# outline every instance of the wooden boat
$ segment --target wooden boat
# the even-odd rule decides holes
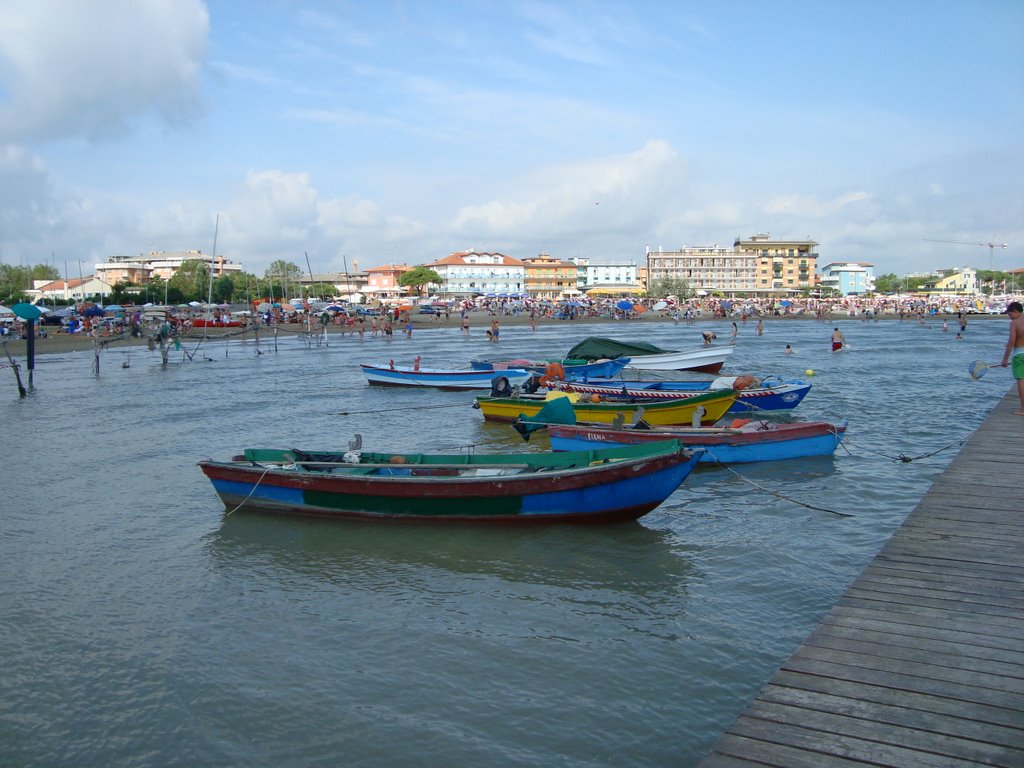
[[[587,359],[602,358],[616,359],[622,357],[630,357],[629,367],[635,369],[658,371],[690,370],[711,373],[716,373],[721,370],[727,357],[733,353],[733,347],[717,347],[709,346],[683,351],[666,350],[644,342],[626,342],[600,337],[588,337],[568,351],[567,357]]]
[[[841,442],[846,430],[846,424],[833,424],[825,422],[781,423],[754,420],[745,422],[735,427],[719,428],[712,427],[690,428],[613,428],[591,424],[548,424],[547,428],[553,450],[582,450],[604,446],[618,446],[637,445],[673,438],[678,439],[687,447],[704,451],[700,461],[706,463],[746,463],[832,455]]]
[[[497,389],[503,389],[501,379],[505,380],[503,384],[509,386],[523,385],[533,377],[532,373],[524,369],[509,368],[500,370],[444,369],[419,367],[415,364],[411,367],[394,366],[393,362],[389,364],[360,364],[369,385],[421,387],[427,387],[448,390],[491,389],[497,385]]]
[[[608,522],[637,519],[659,505],[684,481],[698,461],[700,452],[685,451],[678,441],[670,440],[641,446],[562,453],[475,454],[447,455],[375,453],[363,452],[305,452],[292,449],[250,449],[228,462],[208,460],[198,463],[230,513],[240,509],[343,518],[501,523],[518,522]]]
[[[611,424],[618,418],[628,422],[641,418],[650,425],[668,425],[691,424],[696,419],[703,424],[711,424],[723,417],[735,400],[737,393],[730,389],[711,392],[685,399],[636,401],[625,399],[599,399],[598,403],[571,393],[550,392],[546,396],[522,395],[515,397],[490,397],[478,396],[474,406],[480,409],[486,420],[494,421],[515,422],[523,416],[534,417],[551,402],[564,399],[575,414],[575,421]]]
[[[553,378],[559,378],[558,374],[560,369],[561,379],[571,381],[588,380],[592,378],[610,378],[615,376],[630,363],[629,358],[591,360],[567,359],[543,361],[521,359],[502,361],[478,360],[471,362],[472,368],[486,370],[504,370],[508,368],[522,368],[541,376],[549,375]]]
[[[710,391],[729,388],[737,390],[738,394],[736,401],[729,409],[730,413],[754,413],[762,411],[788,411],[799,405],[811,388],[811,384],[800,380],[785,380],[775,375],[760,379],[749,377],[719,377],[712,380],[647,380],[627,381],[615,379],[592,379],[588,381],[553,382],[550,386],[562,391],[584,394],[596,394],[603,397],[618,395],[642,400],[687,398]]]

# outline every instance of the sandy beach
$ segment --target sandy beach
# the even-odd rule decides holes
[[[56,333],[50,327],[46,338],[35,338],[36,355],[88,351],[92,351],[97,340],[87,335]],[[628,320],[594,317],[566,320],[544,317],[537,320],[538,327],[555,324],[579,323],[638,324],[675,322],[670,314],[648,311]],[[864,322],[863,316],[850,317],[846,312],[835,312],[823,318],[806,315],[755,316],[748,318],[746,325],[756,324],[758,318],[768,322],[790,321],[847,322],[851,321]],[[446,327],[459,328],[461,323],[458,313],[446,318],[442,316],[415,315],[411,317],[415,333]],[[720,343],[728,340],[732,322],[743,323],[739,318],[707,316],[696,320],[692,323],[695,327],[710,328],[716,332]],[[156,331],[149,330],[141,339],[128,336],[98,338],[107,348],[148,345],[150,336]],[[469,315],[470,332],[482,334],[489,326],[493,316],[482,312],[474,312]],[[527,314],[496,316],[501,327],[529,325],[530,319]],[[241,338],[240,329],[209,329],[207,339],[213,341],[229,338]],[[6,341],[7,351],[16,358],[23,360],[26,354],[26,339]],[[279,334],[297,335],[303,332],[303,324],[287,323],[277,326]],[[972,314],[968,316],[968,323],[1005,319],[1005,315]],[[260,325],[259,332],[261,341],[273,339],[275,326]],[[947,318],[955,331],[955,315],[941,314],[928,319],[931,323]],[[327,332],[332,335],[341,335],[341,326],[330,325]],[[871,319],[877,320],[898,320],[898,316],[882,314]],[[193,341],[203,338],[203,333],[194,331],[188,338]],[[402,333],[402,324],[395,324],[395,336]],[[245,331],[245,338],[252,339],[254,332],[251,328]],[[907,317],[903,322],[917,322],[912,318]],[[368,326],[364,332],[368,336],[370,331]],[[346,328],[346,335],[352,333]],[[695,345],[698,338],[695,332]]]

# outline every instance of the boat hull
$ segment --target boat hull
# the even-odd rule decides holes
[[[723,417],[735,401],[737,392],[731,390],[722,390],[684,399],[660,400],[649,400],[641,402],[608,400],[596,403],[581,398],[572,403],[572,408],[577,422],[612,424],[619,418],[629,424],[637,415],[642,407],[642,420],[652,426],[692,424],[698,408],[704,408],[704,413],[700,418],[701,424],[711,424]],[[526,397],[498,398],[478,397],[475,404],[481,411],[485,420],[514,423],[522,417],[534,417],[551,401],[541,398],[534,399]]]
[[[693,397],[713,390],[714,382],[690,381],[645,381],[592,380],[584,382],[567,382],[557,387],[563,391],[604,396],[626,396],[640,400],[647,399],[658,400]],[[790,411],[800,404],[811,388],[811,384],[799,381],[784,381],[776,385],[746,388],[738,391],[737,399],[729,409],[730,413],[755,413],[761,411]]]
[[[699,452],[684,451],[677,441],[667,441],[644,453],[626,454],[621,451],[584,451],[571,467],[529,465],[520,473],[497,476],[461,474],[472,469],[462,465],[350,465],[330,471],[318,471],[253,461],[199,462],[227,510],[245,509],[295,515],[363,519],[492,523],[590,523],[635,520],[660,505],[686,478],[699,460]],[[529,462],[523,455],[503,456],[506,466],[519,459]],[[533,454],[537,461],[546,456],[550,464],[558,454]],[[485,457],[497,461],[503,457]]]
[[[681,440],[688,448],[704,450],[700,462],[726,464],[762,462],[833,455],[841,442],[847,425],[816,422],[784,424],[767,424],[767,428],[761,430],[755,421],[743,428],[699,430],[690,429],[638,430],[607,429],[592,425],[549,425],[548,430],[553,450],[582,450],[599,447],[621,447],[657,441],[671,437]]]
[[[630,363],[629,357],[620,359],[583,362],[564,360],[559,362],[564,372],[565,380],[569,381],[588,380],[594,378],[610,378],[616,375]],[[503,362],[483,361],[474,361],[470,364],[476,369],[501,371],[507,368],[521,367],[532,372],[537,375],[545,375],[548,363],[537,363],[525,360]]]
[[[734,350],[730,347],[710,347],[689,351],[667,352],[663,354],[641,355],[633,355],[627,367],[639,370],[662,371],[679,371],[686,370],[710,373],[718,373],[722,368],[727,358]]]
[[[485,370],[461,370],[394,368],[389,366],[362,364],[361,368],[369,384],[381,386],[421,387],[449,390],[491,389],[495,379],[506,378],[511,386],[523,385],[534,375],[525,369]]]

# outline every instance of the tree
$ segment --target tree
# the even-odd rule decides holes
[[[657,279],[648,286],[648,295],[654,298],[662,299],[670,295],[676,296],[679,299],[684,300],[689,298],[694,294],[691,289],[687,280],[673,277],[662,277]]]
[[[226,274],[214,279],[212,287],[212,300],[217,303],[227,303],[231,301],[234,293],[234,279]]]
[[[412,287],[418,294],[424,285],[433,284],[440,285],[442,280],[439,274],[435,271],[426,267],[417,267],[402,274],[397,281],[399,285],[405,287]]]
[[[200,301],[205,301],[208,288],[209,272],[208,266],[204,261],[196,259],[184,260],[180,267],[168,281],[168,294],[172,290],[185,301],[195,300]]]
[[[41,264],[29,267],[0,264],[0,303],[9,304],[24,300],[28,297],[24,292],[34,287],[34,281],[51,281],[59,279],[59,272],[52,266]]]
[[[265,272],[264,277],[278,280],[289,281],[296,281],[300,280],[303,274],[301,268],[293,263],[278,259],[272,262]]]

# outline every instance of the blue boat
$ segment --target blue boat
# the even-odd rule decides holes
[[[359,450],[344,452],[309,452],[292,449],[250,449],[228,461],[205,460],[199,463],[230,514],[239,509],[340,518],[490,523],[534,523],[555,522],[590,523],[635,520],[660,505],[677,489],[696,465],[700,452],[685,450],[677,440],[619,448],[562,453],[461,454],[457,455],[372,453]]]
[[[508,386],[521,386],[531,379],[535,374],[524,369],[511,368],[502,370],[443,369],[420,367],[417,363],[410,367],[400,367],[391,363],[386,365],[378,364],[361,364],[360,366],[369,384],[387,386],[424,387],[449,390],[497,389],[503,389]]]
[[[724,464],[747,463],[833,455],[846,431],[846,423],[808,422],[781,423],[752,420],[735,420],[736,427],[699,427],[625,428],[591,424],[547,424],[553,451],[575,451],[604,447],[622,447],[672,439],[678,439],[691,450],[703,449],[700,462]]]
[[[523,368],[542,378],[546,377],[551,380],[578,381],[587,381],[594,378],[607,379],[617,375],[630,363],[630,358],[612,359],[591,361],[568,359],[553,361],[509,360],[505,361],[477,360],[471,362],[471,367],[478,370],[492,370],[499,371],[508,368]]]
[[[569,381],[553,384],[553,387],[564,391],[608,397],[629,397],[641,401],[645,399],[658,400],[683,398],[695,396],[719,389],[735,389],[739,395],[728,412],[751,415],[763,411],[788,411],[797,407],[810,390],[811,384],[798,379],[785,380],[774,375],[760,379],[748,376],[735,377],[719,377],[713,380],[652,380],[630,381],[612,378],[593,378],[583,381]]]

